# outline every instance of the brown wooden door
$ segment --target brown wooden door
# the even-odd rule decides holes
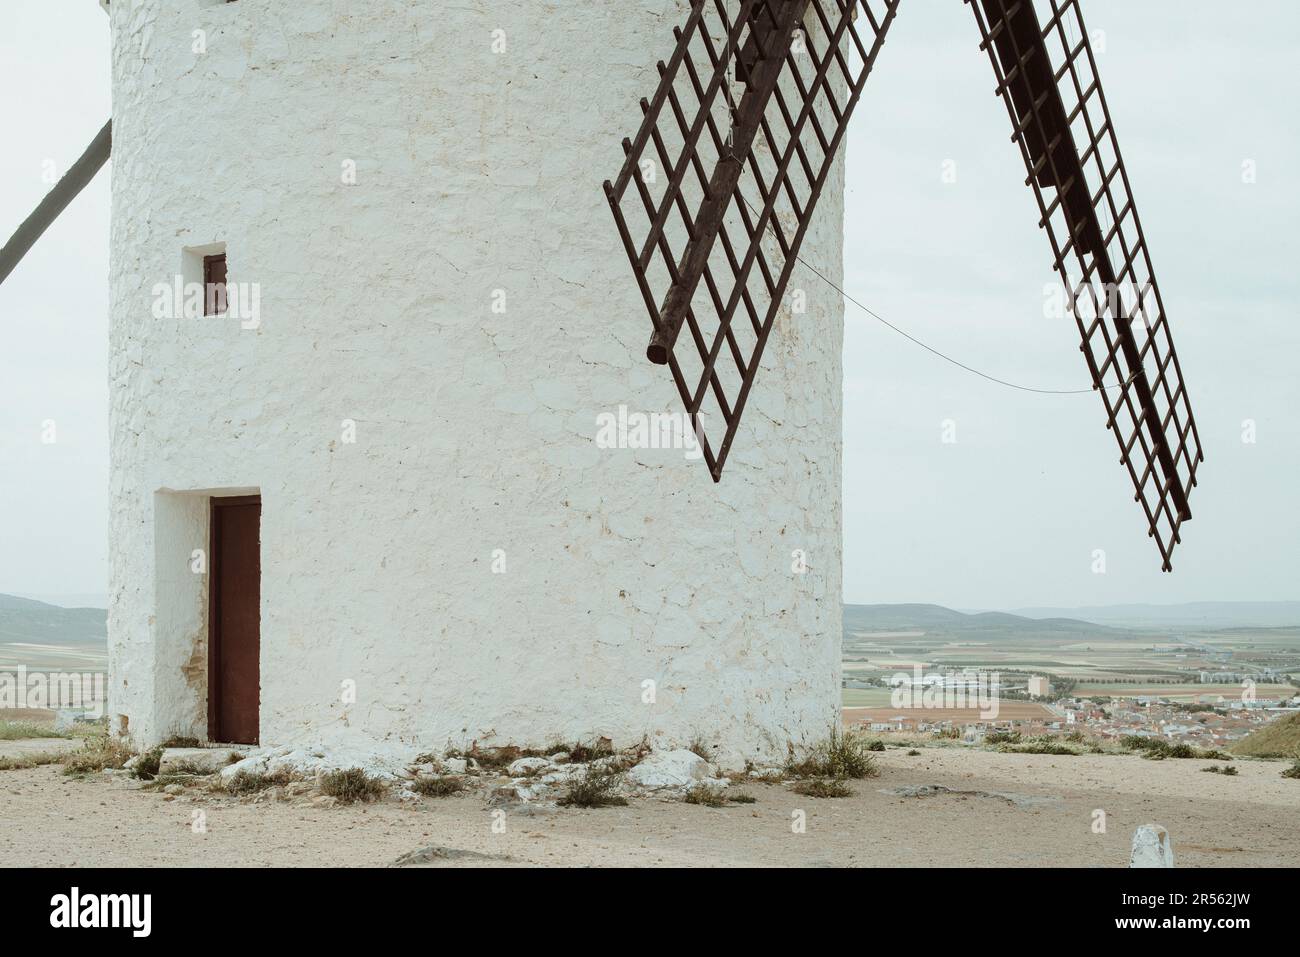
[[[209,670],[209,738],[216,742],[259,744],[260,666],[260,496],[211,499]]]

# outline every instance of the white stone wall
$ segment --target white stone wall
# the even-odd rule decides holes
[[[668,373],[643,359],[650,330],[600,186],[621,164],[620,138],[633,132],[686,5],[682,0],[302,0],[296,1],[117,0],[111,5],[114,99],[111,364],[112,452],[111,710],[141,743],[175,731],[203,731],[206,585],[185,564],[206,542],[206,494],[262,493],[262,742],[417,747],[609,737],[622,746],[646,735],[678,743],[700,735],[734,760],[784,755],[787,744],[822,737],[837,714],[840,670],[840,431],[842,304],[820,282],[795,273],[810,299],[806,316],[780,316],[722,484],[679,451],[602,450],[594,442],[600,412],[681,410]],[[155,316],[155,285],[193,274],[182,250],[225,243],[231,283],[258,283],[261,323]],[[835,170],[804,254],[835,279],[840,275],[843,179]],[[792,574],[792,550],[807,552],[808,574]],[[356,161],[356,185],[341,182],[346,160]],[[355,681],[357,702],[342,701],[343,682]],[[506,53],[492,52],[496,29],[505,30]],[[645,681],[656,682],[655,703],[643,703]],[[505,313],[492,311],[496,290],[505,290]]]

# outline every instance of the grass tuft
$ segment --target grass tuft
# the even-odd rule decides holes
[[[1177,759],[1202,759],[1228,761],[1233,760],[1232,756],[1219,749],[1199,749],[1185,743],[1172,744],[1164,740],[1137,735],[1123,735],[1120,740],[1121,745],[1128,750],[1139,752],[1146,758],[1152,760]]]
[[[54,730],[53,726],[26,721],[16,721],[0,720],[0,740],[15,740],[49,738],[71,738],[71,733]]]
[[[839,798],[852,796],[854,792],[843,780],[835,779],[812,779],[796,782],[791,788],[795,793],[816,798]]]
[[[1300,749],[1296,753],[1291,766],[1280,773],[1283,778],[1294,779],[1300,779]]]
[[[869,752],[869,744],[853,733],[841,733],[837,727],[832,726],[828,738],[811,749],[802,761],[789,761],[786,772],[793,777],[803,779],[822,778],[845,779],[862,779],[879,775],[879,770]]]
[[[486,749],[480,749],[475,746],[463,756],[468,759],[473,759],[481,768],[491,770],[500,770],[522,757],[526,756],[524,750],[515,746],[508,746]]]
[[[617,793],[617,787],[622,777],[622,773],[605,768],[588,768],[583,775],[570,780],[563,795],[556,801],[559,806],[593,808],[628,805],[627,800]]]
[[[1009,731],[1001,731],[995,730],[986,734],[984,738],[984,743],[990,745],[1013,744],[1017,744],[1021,743],[1022,737],[1019,732]]]
[[[1077,756],[1080,751],[1048,735],[1044,735],[1029,740],[1023,743],[1007,743],[998,745],[997,750],[1001,753],[1043,754],[1050,755]]]
[[[576,743],[569,751],[569,760],[573,763],[589,763],[604,758],[611,757],[615,754],[613,748],[603,740],[599,740],[591,744]]]
[[[418,776],[411,785],[412,790],[421,795],[428,797],[442,797],[465,790],[465,786],[462,778],[455,776]]]
[[[283,770],[268,774],[257,772],[239,771],[228,780],[217,779],[212,786],[212,791],[234,795],[247,795],[290,783],[294,777],[287,771]]]
[[[140,754],[135,764],[131,770],[132,775],[139,779],[147,781],[152,780],[158,775],[163,748],[161,745]]]
[[[385,785],[380,779],[370,776],[362,768],[352,768],[327,772],[320,777],[320,790],[324,795],[336,798],[340,803],[349,804],[359,801],[365,802],[377,799],[385,792]]]
[[[726,806],[727,798],[720,790],[706,786],[697,786],[686,792],[682,799],[683,803],[705,806],[712,808],[720,808]]]
[[[0,771],[15,770],[25,770],[41,766],[61,763],[64,759],[65,755],[53,752],[33,752],[27,754],[10,757],[0,757]]]
[[[613,756],[615,752],[607,740],[602,739],[590,745],[581,742],[571,745],[557,741],[542,749],[524,748],[512,745],[493,748],[480,748],[475,742],[468,751],[449,751],[445,757],[472,759],[484,770],[501,770],[520,758],[529,757],[549,758],[552,754],[565,753],[571,763],[589,763],[598,759]],[[431,754],[422,754],[416,758],[416,763],[439,763],[438,756]]]
[[[128,745],[119,739],[102,734],[86,739],[83,748],[66,756],[63,773],[70,776],[90,774],[112,769],[120,769],[135,754]]]

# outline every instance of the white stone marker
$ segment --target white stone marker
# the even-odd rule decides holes
[[[1165,828],[1156,824],[1147,824],[1137,828],[1133,836],[1129,868],[1174,868],[1174,854],[1171,840]]]

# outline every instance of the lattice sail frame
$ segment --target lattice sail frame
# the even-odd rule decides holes
[[[1055,257],[1054,267],[1066,285],[1094,388],[1101,392],[1107,413],[1107,426],[1113,433],[1162,558],[1164,571],[1172,571],[1171,556],[1183,523],[1192,518],[1188,500],[1204,456],[1152,265],[1078,0],[965,0],[971,5],[997,78],[997,90],[1006,103],[1040,212]]]
[[[652,100],[641,100],[643,120],[635,139],[623,141],[625,160],[618,177],[604,188],[653,327],[647,357],[669,367],[715,482],[719,481],[803,241],[847,128],[901,0],[694,0],[671,59],[657,64],[661,82]],[[1182,523],[1191,519],[1188,499],[1204,456],[1078,0],[964,0],[972,7],[1020,148],[1061,277],[1065,283],[1095,389],[1101,392],[1108,419],[1167,572]],[[677,341],[685,330],[689,349]]]
[[[604,187],[654,329],[647,358],[669,366],[714,480],[719,480],[814,211],[835,162],[850,119],[900,0],[693,0],[686,24],[674,31],[678,46],[667,63],[659,62],[660,85],[652,100],[642,100],[643,122],[634,140],[623,140],[625,162],[617,178]]]

